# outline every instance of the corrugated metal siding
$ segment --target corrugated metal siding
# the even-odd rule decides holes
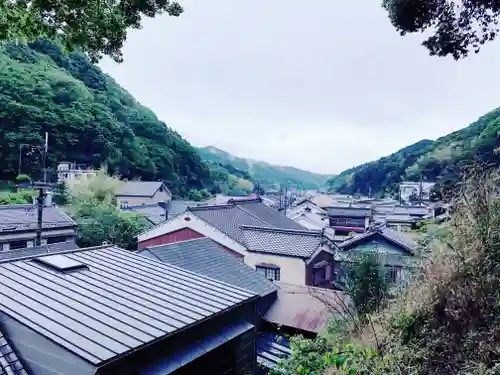
[[[69,259],[86,264],[89,269],[76,272],[62,273],[29,260],[0,263],[0,310],[93,364],[97,365],[178,330],[250,299],[255,295],[242,289],[157,261],[153,261],[134,253],[114,247],[75,251],[65,254]]]
[[[139,249],[144,249],[151,246],[154,246],[179,242],[194,239],[205,237],[205,236],[189,228],[184,228],[179,230],[169,233],[155,237],[139,243]]]

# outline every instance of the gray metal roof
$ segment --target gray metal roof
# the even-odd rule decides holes
[[[296,230],[288,230],[271,228],[244,226],[242,228],[246,246],[249,251],[273,254],[277,255],[292,256],[304,258],[309,258],[315,251],[321,243],[323,237],[321,231],[305,230],[298,231]]]
[[[30,204],[28,205],[0,205],[0,233],[27,231],[36,230],[37,226],[37,206]],[[53,229],[65,227],[72,227],[77,224],[67,215],[54,205],[51,205],[43,208],[43,229]]]
[[[391,242],[397,245],[413,255],[418,246],[418,244],[410,238],[403,233],[394,230],[385,226],[372,228],[363,234],[357,235],[345,241],[338,245],[340,249],[347,249],[360,243],[365,241],[370,238],[374,236],[379,235]]]
[[[68,241],[66,242],[57,243],[49,245],[45,245],[37,247],[27,248],[12,250],[0,252],[0,261],[2,260],[17,259],[15,258],[38,256],[47,253],[78,249],[78,245],[72,241]]]
[[[28,375],[22,364],[16,354],[12,347],[9,343],[4,336],[0,330],[0,375]]]
[[[141,254],[148,252],[158,259],[166,263],[183,268],[188,270],[250,291],[263,296],[277,290],[277,286],[264,276],[245,264],[242,260],[237,258],[216,242],[209,238],[200,238],[171,244],[151,247],[138,253]]]
[[[171,334],[250,299],[255,296],[250,292],[174,266],[165,264],[113,246],[105,246],[58,253],[74,261],[83,263],[87,269],[64,273],[48,267],[29,259],[8,262],[0,261],[0,310],[45,336],[94,365],[101,365],[109,360],[128,353],[148,343]]]
[[[343,207],[331,207],[333,208],[328,208],[328,215],[330,216],[353,217],[358,217],[362,218],[370,216],[371,212],[370,209],[365,208]]]
[[[236,202],[223,205],[219,205],[190,207],[189,210],[198,217],[227,235],[239,243],[244,244],[245,242],[241,228],[244,225],[262,227],[267,227],[304,230],[305,228],[274,209],[265,205],[261,201],[252,200],[245,202]]]
[[[133,196],[150,197],[154,195],[164,183],[160,181],[127,181],[119,188],[116,194],[118,196]]]

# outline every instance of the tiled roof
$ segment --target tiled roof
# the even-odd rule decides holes
[[[338,317],[348,313],[347,309],[350,308],[349,298],[343,292],[314,287],[293,285],[280,282],[274,282],[280,287],[277,299],[265,315],[265,319],[269,322],[299,329],[310,332],[314,332],[318,333],[326,328],[331,317]]]
[[[339,248],[346,249],[376,235],[379,235],[391,242],[398,245],[409,253],[413,254],[418,246],[417,243],[403,233],[394,230],[385,226],[381,226],[379,227],[371,228],[370,230],[362,234],[353,237],[339,244]]]
[[[4,336],[0,330],[0,375],[28,375],[22,364],[18,358],[15,352]]]
[[[57,243],[49,245],[45,245],[37,247],[27,248],[12,250],[0,252],[0,260],[6,260],[19,258],[24,257],[36,256],[41,255],[46,253],[77,249],[79,248],[75,242],[71,241]]]
[[[268,206],[262,203],[261,200],[257,199],[258,200],[236,201],[235,203],[238,207],[256,216],[262,220],[270,226],[278,228],[303,230],[305,228],[294,221],[290,219],[284,214],[271,207]]]
[[[333,208],[328,208],[328,215],[331,216],[352,217],[358,217],[362,218],[370,216],[370,209],[364,208],[344,207],[338,208],[340,207],[331,207]]]
[[[127,181],[118,189],[117,196],[131,196],[150,197],[154,195],[163,184],[163,182],[159,181]]]
[[[241,225],[256,225],[254,226],[265,225],[263,221],[236,206],[229,204],[230,205],[190,207],[189,211],[201,219],[227,235],[236,241],[242,244],[244,243],[243,233],[240,228]]]
[[[190,207],[189,210],[198,217],[230,237],[241,244],[244,244],[243,232],[240,227],[246,225],[251,226],[280,228],[289,229],[299,229],[304,230],[304,228],[274,209],[265,205],[259,201],[253,200],[245,203],[235,202],[223,205],[219,205]]]
[[[277,287],[263,275],[257,272],[242,261],[231,254],[219,244],[209,238],[202,238],[165,245],[151,247],[139,253],[149,252],[158,259],[166,263],[183,268],[188,270],[250,291],[263,296],[275,291]]]
[[[28,259],[6,262],[0,260],[0,311],[32,329],[70,351],[80,356],[96,366],[130,352],[180,330],[191,326],[213,315],[253,298],[253,293],[225,283],[112,246],[98,247],[58,253],[66,263],[73,262],[81,263],[87,268],[63,272],[39,263],[42,259],[51,259],[46,256],[40,257],[36,261]]]
[[[270,228],[247,226],[242,227],[246,247],[249,251],[296,257],[309,258],[315,251],[321,243],[323,237],[321,231],[303,230],[299,231],[295,230],[287,230],[274,228]]]
[[[0,205],[0,233],[37,230],[37,206],[31,204],[29,205]],[[72,227],[77,224],[67,215],[54,205],[51,205],[43,208],[43,229],[52,229],[66,227]]]

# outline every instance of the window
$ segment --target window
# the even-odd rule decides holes
[[[399,281],[401,277],[401,268],[403,267],[395,266],[386,266],[387,274],[388,277],[390,281],[395,282]]]
[[[279,281],[280,279],[280,268],[278,267],[260,266],[256,266],[256,270],[261,273],[265,275],[264,276],[270,280],[275,281]]]
[[[27,241],[25,240],[23,241],[16,241],[10,242],[10,250],[20,249],[25,248],[27,248]]]
[[[66,242],[66,237],[64,236],[57,236],[55,237],[51,237],[47,238],[47,244],[52,244],[57,243]]]

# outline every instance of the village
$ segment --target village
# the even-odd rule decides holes
[[[85,373],[116,374],[133,366],[133,374],[267,374],[291,354],[289,338],[298,335],[311,339],[327,331],[332,321],[341,320],[353,311],[353,302],[344,290],[347,280],[344,266],[363,253],[376,252],[394,289],[398,289],[410,280],[422,257],[415,230],[423,222],[441,222],[447,220],[448,204],[431,201],[432,183],[401,182],[398,199],[380,199],[333,194],[322,191],[284,191],[261,195],[259,191],[246,197],[217,195],[202,202],[173,199],[169,188],[161,181],[122,181],[113,200],[119,210],[136,213],[144,219],[144,230],[135,234],[136,249],[124,249],[111,242],[81,249],[77,244],[78,226],[67,210],[53,202],[54,186],[94,180],[98,172],[61,162],[57,169],[57,184],[39,184],[40,197],[33,197],[33,204],[0,205],[0,285],[1,303],[0,366],[5,374],[27,374],[23,364],[36,374]]]

